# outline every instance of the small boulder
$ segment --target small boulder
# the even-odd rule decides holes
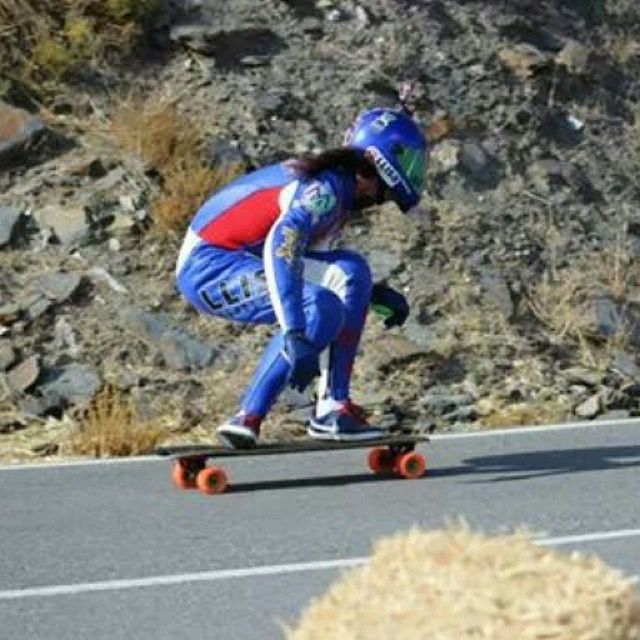
[[[478,142],[474,142],[470,141],[463,144],[460,150],[458,161],[458,169],[473,185],[479,188],[493,188],[497,186],[501,180],[503,171],[501,166],[497,159],[491,155],[483,145]]]
[[[7,382],[10,390],[16,393],[21,393],[26,391],[34,385],[40,374],[40,367],[39,358],[36,354],[20,363],[8,371],[7,376]]]
[[[615,372],[623,376],[636,380],[640,380],[640,369],[636,363],[636,359],[634,355],[626,352],[617,352],[615,355],[613,365],[612,367]]]
[[[4,339],[0,341],[0,372],[7,370],[11,365],[15,362],[16,356],[15,352],[11,344],[8,340]]]
[[[47,229],[52,231],[58,241],[64,245],[68,245],[80,242],[87,239],[90,229],[84,207],[65,207],[61,205],[50,205],[34,212],[34,217],[41,229]]]
[[[33,146],[40,141],[47,131],[47,128],[40,118],[22,109],[16,108],[0,100],[0,169],[22,164],[28,162],[30,153]]]
[[[82,275],[74,272],[59,272],[46,275],[38,282],[38,289],[48,298],[57,304],[61,304],[67,301],[77,293],[83,281]]]
[[[444,140],[434,147],[430,154],[430,166],[435,173],[445,173],[450,171],[458,165],[460,153],[460,145],[457,141],[451,140]]]
[[[564,47],[556,54],[555,59],[556,64],[564,67],[571,73],[581,74],[585,72],[589,56],[589,51],[585,46],[578,42],[570,39],[566,43]]]
[[[206,56],[210,56],[216,54],[219,49],[218,39],[225,35],[225,31],[214,26],[204,23],[193,23],[191,24],[182,24],[176,25],[171,28],[169,37],[173,43]]]
[[[523,43],[510,48],[506,47],[502,49],[498,52],[498,57],[502,64],[521,80],[526,80],[531,77],[541,68],[548,64],[551,59],[549,55],[542,52],[532,45]]]
[[[128,309],[123,312],[121,317],[123,324],[151,346],[155,351],[159,353],[167,366],[173,369],[182,370],[189,368],[197,369],[207,367],[215,360],[217,353],[212,347],[189,335],[185,332],[171,325],[170,318],[165,314],[147,312],[134,309]]]
[[[0,248],[4,247],[12,243],[19,229],[22,218],[22,212],[18,209],[11,207],[0,206]]]
[[[11,304],[9,303],[7,304],[0,305],[0,325],[8,325],[12,324],[20,318],[21,310],[18,304]]]
[[[587,387],[597,387],[602,383],[603,375],[596,370],[582,367],[572,367],[562,371],[562,374],[565,376],[568,383],[573,384],[583,385]]]
[[[249,161],[247,156],[235,142],[222,138],[217,137],[207,140],[204,146],[203,154],[206,161],[212,168],[228,169],[243,168],[249,166]]]
[[[577,416],[586,419],[594,418],[602,411],[602,403],[600,393],[593,395],[575,407],[574,412]]]
[[[69,365],[51,368],[43,371],[41,380],[38,385],[38,392],[46,399],[59,402],[64,406],[84,407],[92,400],[100,388],[101,382],[100,377],[94,368],[90,366],[75,363]]]
[[[426,353],[424,349],[405,337],[389,333],[381,336],[376,342],[374,350],[368,351],[366,355],[366,365],[378,371],[384,372],[399,364],[407,363]]]
[[[470,394],[462,393],[453,393],[446,388],[442,387],[434,387],[420,399],[420,403],[423,407],[431,412],[442,414],[462,415],[456,413],[463,407],[473,407],[475,400]],[[474,407],[473,412],[476,412]]]

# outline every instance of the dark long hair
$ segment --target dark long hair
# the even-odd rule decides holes
[[[307,177],[311,177],[325,170],[338,168],[353,173],[358,173],[364,177],[373,177],[377,175],[375,167],[362,155],[357,151],[350,148],[343,147],[326,150],[318,154],[307,153],[302,154],[290,160],[287,164],[299,175]]]

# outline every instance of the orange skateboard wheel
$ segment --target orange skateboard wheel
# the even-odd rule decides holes
[[[384,474],[392,471],[394,466],[394,458],[390,451],[386,448],[382,448],[378,447],[371,450],[368,455],[368,467],[376,474]]]
[[[424,475],[426,467],[426,462],[424,456],[416,452],[409,452],[400,456],[397,462],[396,471],[403,477],[409,479],[416,479],[421,477]]]
[[[197,474],[196,483],[197,488],[203,493],[207,495],[213,495],[223,493],[226,489],[228,485],[228,480],[226,472],[222,468],[216,467],[209,467],[203,469]]]
[[[172,471],[172,482],[176,488],[184,490],[196,488],[196,477],[198,473],[202,468],[202,465],[190,464],[184,461],[179,460],[174,463]]]

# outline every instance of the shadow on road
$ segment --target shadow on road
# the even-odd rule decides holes
[[[396,481],[403,481],[403,479],[395,476],[377,476],[371,473],[363,474],[339,475],[321,477],[272,480],[244,483],[231,484],[225,493],[247,493],[261,491],[283,489],[296,489],[308,487],[326,487],[368,483],[372,483]],[[420,479],[421,480],[428,480],[428,475]]]
[[[629,446],[601,447],[538,451],[484,456],[465,459],[461,466],[433,469],[429,475],[433,478],[464,475],[477,475],[494,474],[493,478],[482,478],[479,482],[494,482],[520,480],[590,471],[621,469],[640,466],[640,444]]]
[[[490,455],[465,459],[459,466],[427,468],[427,474],[419,480],[425,481],[449,477],[467,476],[467,482],[496,482],[522,480],[590,471],[621,469],[640,466],[640,445],[610,447],[566,449]],[[294,489],[309,487],[326,487],[397,481],[405,481],[395,476],[377,476],[370,473],[304,478],[294,478],[240,483],[229,486],[226,494],[248,493],[271,490]]]

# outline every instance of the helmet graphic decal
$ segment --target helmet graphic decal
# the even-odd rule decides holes
[[[346,132],[345,145],[359,151],[373,164],[382,183],[386,185],[390,192],[390,198],[398,204],[402,211],[406,211],[418,203],[425,185],[426,161],[428,146],[426,138],[419,125],[405,109],[376,108],[362,113]]]

